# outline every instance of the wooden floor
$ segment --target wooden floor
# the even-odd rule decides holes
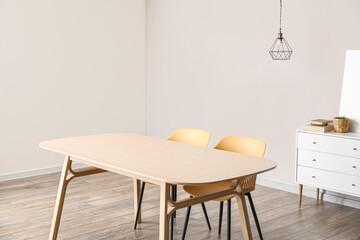
[[[133,230],[133,206],[132,179],[109,173],[94,175],[75,179],[69,184],[58,239],[147,239],[158,239],[159,186],[146,185],[143,203],[143,222],[139,224],[137,230]],[[336,239],[342,240],[353,239],[360,239],[360,210],[327,202],[317,202],[314,198],[303,197],[303,206],[299,209],[297,199],[297,195],[257,185],[257,189],[253,193],[253,198],[265,240],[274,239],[278,240],[287,239],[299,240]],[[59,178],[59,173],[40,176],[0,183],[0,239],[47,239],[51,222]],[[193,206],[186,239],[196,240],[205,239],[226,239],[226,203],[224,207],[223,229],[221,237],[217,236],[218,222],[218,202],[210,202],[206,204],[213,230],[208,230],[200,205]],[[232,214],[232,239],[243,239],[237,207],[233,199]],[[180,239],[186,210],[179,211],[175,223],[175,239]],[[258,239],[257,233],[252,216],[249,210],[254,239]],[[179,188],[178,198],[184,198],[189,197]]]

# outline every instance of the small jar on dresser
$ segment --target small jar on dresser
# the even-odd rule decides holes
[[[360,197],[360,133],[336,133],[334,132],[320,133],[301,130],[297,130],[296,135],[297,140],[296,157],[296,181],[299,185],[299,204],[301,207],[302,193],[303,185],[317,188],[317,201],[319,198],[319,188],[350,195]]]

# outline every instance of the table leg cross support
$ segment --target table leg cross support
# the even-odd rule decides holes
[[[170,193],[170,184],[166,183],[161,183],[160,216],[160,225],[159,240],[169,240],[169,221],[172,214],[176,211],[183,208],[208,201],[227,196],[234,195],[237,201],[243,231],[243,235],[245,240],[252,240],[252,236],[250,224],[244,195],[240,179],[236,179],[238,180],[233,180],[232,185],[227,189],[211,193],[211,194],[200,196],[182,200],[175,202],[171,200]]]
[[[56,240],[57,238],[60,223],[63,206],[67,187],[68,183],[73,179],[77,177],[89,175],[103,172],[107,172],[105,170],[93,167],[85,168],[77,170],[72,170],[72,161],[69,156],[66,156],[64,162],[61,174],[59,186],[55,206],[52,223],[49,238],[49,240]]]

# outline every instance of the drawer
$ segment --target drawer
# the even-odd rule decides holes
[[[332,172],[302,166],[298,166],[297,171],[297,182],[307,184],[314,186],[335,191],[349,194],[354,195],[360,195],[360,177],[353,176]]]
[[[340,155],[358,158],[360,158],[360,140],[350,139],[339,137],[335,137],[323,135],[308,133],[298,132],[298,148],[303,149]]]
[[[358,176],[360,177],[360,159],[356,158],[342,156],[312,151],[302,149],[298,149],[298,160],[297,164],[299,165],[331,171]]]

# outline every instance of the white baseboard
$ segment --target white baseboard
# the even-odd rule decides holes
[[[343,205],[360,209],[360,198],[355,197],[342,194],[321,189],[321,192],[322,200],[325,201],[331,202]],[[293,185],[282,183],[260,178],[258,176],[257,180],[257,184],[264,186],[281,190],[297,194],[299,193],[299,189],[298,185]],[[304,186],[303,192],[303,196],[312,197],[312,198],[316,198],[316,189],[311,187],[308,187]]]
[[[0,182],[18,179],[24,178],[41,175],[52,173],[61,172],[62,168],[62,165],[58,165],[60,166],[55,166],[37,169],[28,170],[24,171],[9,173],[4,174],[0,174]],[[73,169],[75,169],[87,167],[87,165],[81,163],[75,162],[72,165]]]

